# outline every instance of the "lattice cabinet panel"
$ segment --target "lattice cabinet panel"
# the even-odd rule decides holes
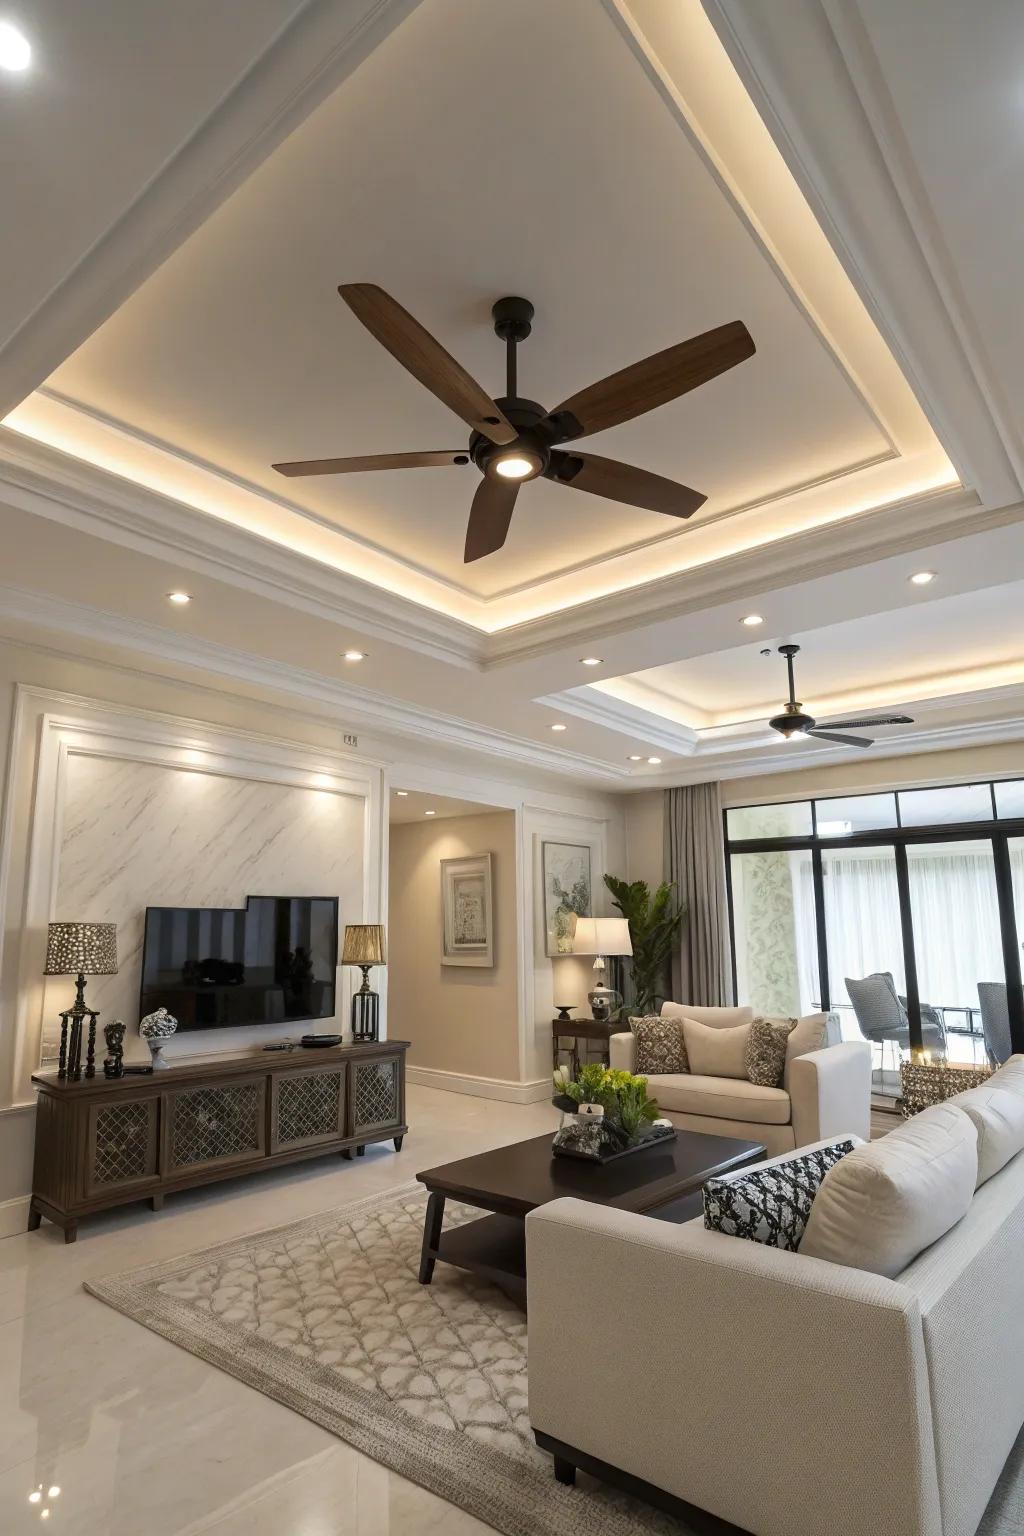
[[[93,1189],[131,1183],[155,1177],[157,1172],[157,1122],[158,1100],[154,1097],[93,1106],[90,1112],[88,1182]]]
[[[322,1140],[336,1140],[343,1132],[345,1068],[341,1067],[280,1074],[274,1082],[274,1107],[271,1141],[274,1150],[313,1144]]]
[[[178,1091],[172,1097],[169,1163],[171,1170],[235,1159],[248,1159],[262,1152],[264,1142],[265,1082],[260,1080]]]
[[[401,1115],[399,1062],[396,1057],[355,1063],[352,1068],[353,1092],[353,1130],[355,1134],[400,1123]]]

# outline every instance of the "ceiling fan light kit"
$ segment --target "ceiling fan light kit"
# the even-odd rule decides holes
[[[798,644],[788,643],[779,647],[779,654],[786,658],[789,689],[789,697],[782,713],[771,718],[767,723],[787,741],[814,738],[837,744],[867,749],[874,744],[873,739],[844,734],[849,730],[873,726],[913,724],[913,719],[905,715],[877,715],[825,723],[819,728],[816,719],[805,712],[801,703],[795,699],[794,657],[801,651]]]
[[[707,499],[703,494],[657,474],[593,454],[564,451],[560,445],[627,421],[691,391],[754,354],[755,346],[743,322],[733,321],[642,360],[579,392],[552,411],[518,393],[517,348],[531,333],[535,309],[528,299],[508,295],[491,307],[495,332],[506,344],[506,393],[494,400],[398,302],[373,283],[342,284],[339,295],[367,329],[410,373],[472,429],[468,448],[277,463],[272,467],[285,476],[297,477],[391,469],[447,467],[472,463],[483,476],[471,504],[464,557],[467,563],[494,552],[504,545],[521,484],[539,477],[607,499],[678,518],[690,518]]]

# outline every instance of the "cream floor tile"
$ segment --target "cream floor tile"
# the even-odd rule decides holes
[[[87,1296],[81,1282],[300,1218],[413,1179],[418,1169],[549,1130],[557,1120],[549,1105],[516,1106],[410,1087],[410,1134],[400,1155],[386,1144],[351,1162],[331,1158],[170,1198],[163,1213],[132,1206],[82,1224],[77,1244],[66,1246],[53,1226],[0,1242],[0,1530],[13,1536],[45,1530],[84,1536],[265,1536],[481,1536],[486,1527],[351,1449],[316,1426]],[[43,1499],[31,1505],[29,1494],[42,1488]]]

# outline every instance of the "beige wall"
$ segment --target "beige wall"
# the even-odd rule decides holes
[[[869,752],[851,762],[774,774],[732,779],[722,782],[723,805],[732,806],[879,790],[1024,775],[1024,741],[892,757],[875,757]]]
[[[390,826],[388,1010],[390,1035],[411,1040],[409,1065],[462,1075],[512,1081],[520,1078],[517,991],[515,816],[511,810]],[[443,966],[440,959],[442,930],[440,860],[486,852],[493,853],[494,966],[490,968]]]
[[[625,797],[626,877],[630,880],[644,879],[653,890],[664,878],[664,790],[654,789]]]

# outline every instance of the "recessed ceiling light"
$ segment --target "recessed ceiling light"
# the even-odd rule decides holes
[[[743,617],[740,622],[747,627],[756,627],[761,625],[764,621],[763,616],[756,613],[752,613]]]
[[[191,594],[183,591],[173,591],[167,594],[168,600],[173,604],[180,606],[186,605],[192,601]]]
[[[563,723],[555,723],[550,726],[550,729],[554,732],[564,732],[568,727]]]
[[[657,765],[661,764],[662,760],[660,757],[654,756],[647,757],[647,763],[650,765]]]
[[[432,809],[424,810],[424,816],[432,816],[436,815],[436,811]]]
[[[590,656],[588,657],[581,658],[581,664],[591,667],[597,666],[602,664],[602,658]]]
[[[396,790],[396,795],[399,797],[408,797],[408,791],[402,790]]]
[[[628,760],[632,762],[640,762],[644,760],[641,754],[634,754],[629,756]]]
[[[30,64],[32,51],[29,42],[17,28],[6,22],[0,22],[0,67],[11,72],[20,72],[26,70]]]
[[[909,579],[912,584],[922,586],[929,584],[936,578],[936,572],[927,570],[912,574]]]
[[[522,479],[530,475],[535,469],[534,462],[520,455],[508,455],[497,460],[494,465],[497,474],[507,479]]]
[[[347,662],[357,662],[366,659],[367,653],[354,649],[350,649],[343,652],[344,658]]]

